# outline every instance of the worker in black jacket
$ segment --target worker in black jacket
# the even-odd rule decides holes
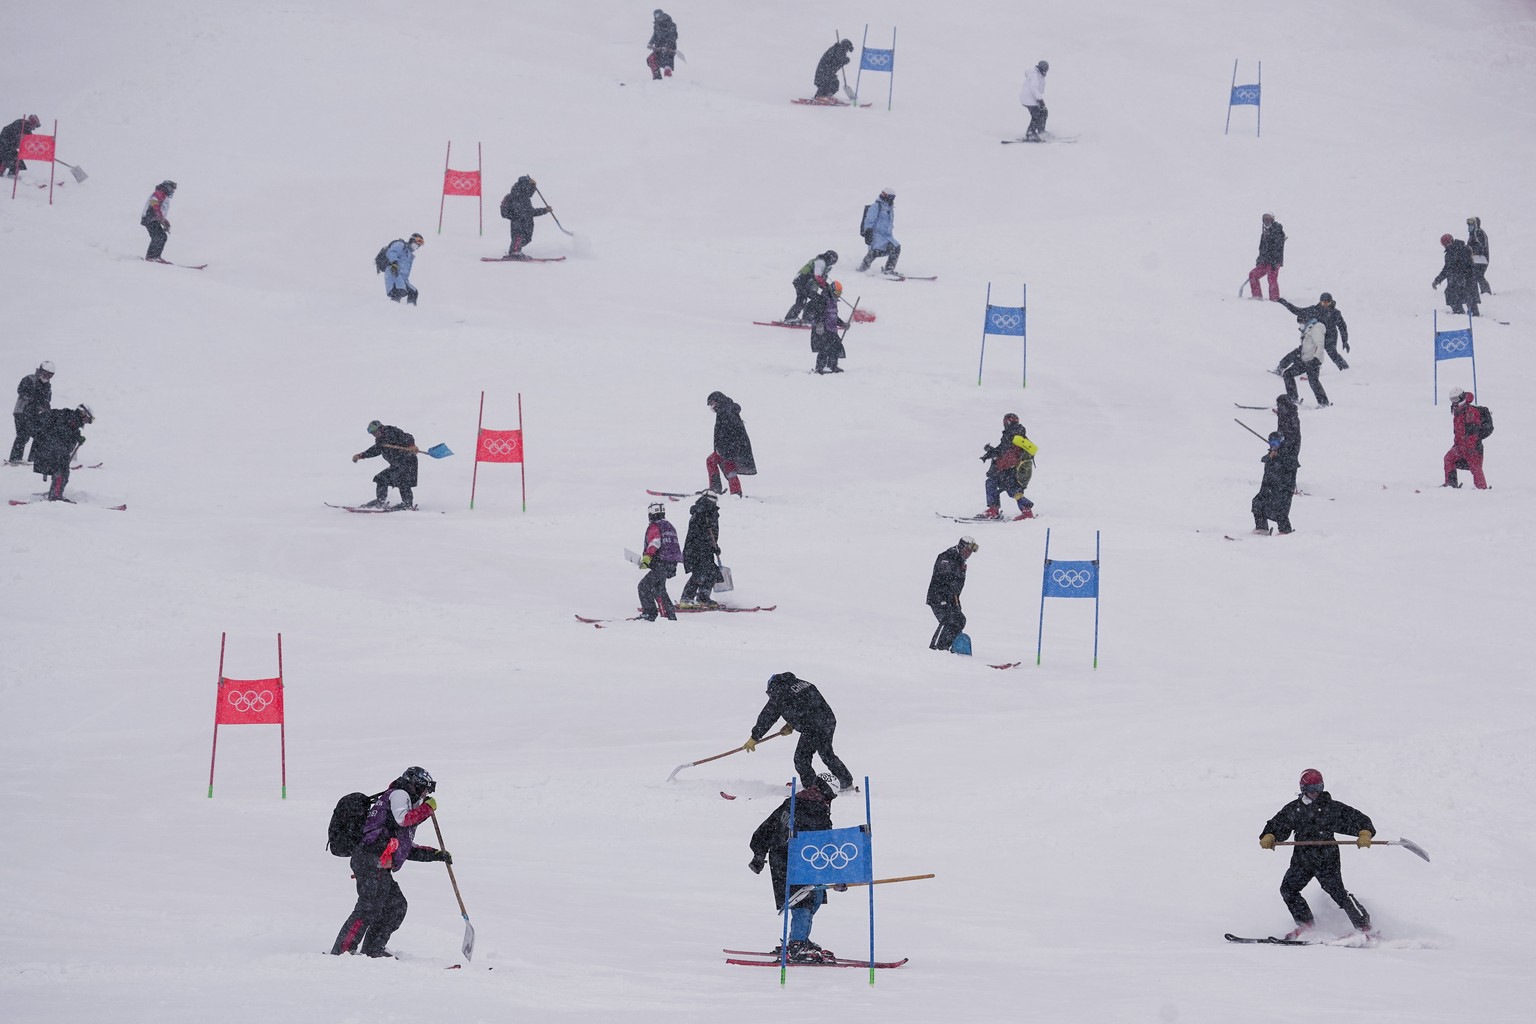
[[[1280,454],[1280,465],[1288,471],[1287,485],[1292,494],[1296,493],[1296,475],[1299,468],[1299,456],[1301,449],[1301,434],[1298,401],[1287,394],[1277,396],[1274,410],[1277,417],[1276,432],[1282,436],[1282,442],[1278,450]]]
[[[1273,520],[1280,534],[1285,535],[1295,532],[1288,517],[1293,497],[1297,465],[1284,451],[1285,438],[1277,431],[1268,435],[1268,448],[1262,459],[1264,469],[1260,489],[1251,501],[1251,510],[1255,523],[1254,534],[1270,535],[1269,521]]]
[[[683,569],[690,574],[678,603],[681,608],[715,608],[720,606],[711,596],[713,589],[723,578],[717,560],[719,553],[719,518],[718,497],[714,492],[706,492],[697,499],[689,510],[689,521],[683,548]]]
[[[1473,316],[1480,316],[1479,301],[1480,295],[1476,282],[1476,273],[1471,251],[1466,243],[1448,234],[1443,234],[1440,241],[1444,249],[1444,262],[1442,270],[1432,283],[1432,287],[1437,287],[1442,281],[1446,282],[1444,300],[1455,314],[1469,313]]]
[[[511,241],[507,257],[514,259],[527,259],[523,249],[530,242],[534,232],[534,218],[553,212],[551,207],[534,208],[532,198],[537,190],[537,182],[528,175],[522,175],[514,184],[502,201],[500,207],[500,217],[509,220]]]
[[[853,775],[831,747],[837,723],[834,714],[814,684],[798,678],[791,672],[781,672],[770,677],[766,689],[768,698],[743,746],[751,753],[781,716],[786,723],[778,735],[787,735],[798,730],[800,737],[794,755],[794,766],[804,786],[811,787],[816,777],[812,770],[811,757],[818,754],[844,790],[853,787]]]
[[[1369,934],[1370,920],[1368,912],[1353,895],[1346,891],[1342,880],[1339,849],[1333,842],[1335,834],[1355,835],[1357,847],[1368,848],[1376,832],[1370,818],[1358,810],[1333,800],[1325,790],[1323,776],[1315,769],[1306,769],[1300,777],[1300,796],[1284,806],[1265,826],[1259,842],[1262,849],[1273,850],[1277,841],[1294,836],[1297,841],[1327,841],[1327,845],[1293,847],[1291,862],[1281,884],[1281,894],[1297,926],[1286,938],[1296,938],[1313,926],[1313,914],[1300,892],[1314,876],[1322,888],[1346,914],[1358,930]]]
[[[1468,232],[1467,245],[1472,257],[1475,277],[1479,294],[1493,294],[1486,280],[1486,272],[1490,259],[1489,239],[1486,233],[1481,227],[1479,217],[1468,217],[1467,222]]]
[[[90,406],[82,403],[75,409],[49,409],[37,420],[36,433],[33,443],[33,472],[52,480],[46,497],[49,501],[68,500],[63,493],[70,477],[71,462],[78,449],[86,440],[82,432],[83,426],[94,422],[94,416]]]
[[[51,382],[55,368],[51,361],[43,360],[35,371],[22,378],[18,384],[17,391],[18,399],[13,412],[16,435],[9,457],[9,464],[20,464],[23,460],[24,449],[28,440],[36,437],[41,420],[51,408]]]
[[[389,487],[398,487],[401,502],[390,510],[409,509],[413,507],[413,490],[418,478],[418,450],[412,435],[396,427],[373,420],[368,425],[367,432],[374,437],[374,444],[364,451],[353,456],[352,462],[383,455],[387,467],[373,478],[376,488],[376,498],[359,507],[366,508],[385,508]]]
[[[1350,351],[1347,325],[1330,292],[1322,292],[1317,303],[1308,307],[1298,307],[1283,299],[1278,300],[1281,305],[1299,318],[1315,319],[1324,326],[1325,334],[1323,346],[1328,356],[1341,371],[1349,368],[1347,361],[1338,353],[1340,343],[1346,353]],[[1292,357],[1287,355],[1277,366],[1276,373],[1282,373],[1284,364]]]
[[[835,44],[826,51],[819,60],[815,74],[815,100],[823,102],[835,102],[835,97],[838,91],[838,81],[841,69],[849,64],[854,46],[852,40],[844,39]]]
[[[1252,298],[1261,299],[1259,280],[1267,276],[1270,301],[1279,301],[1278,274],[1283,264],[1286,236],[1282,226],[1272,214],[1266,212],[1262,217],[1261,234],[1255,266],[1250,272],[1248,278]]]
[[[812,784],[781,803],[755,830],[749,842],[753,857],[748,866],[756,874],[760,873],[766,861],[770,869],[775,907],[782,913],[786,908],[786,891],[789,841],[793,835],[804,832],[832,830],[830,805],[837,795],[837,787],[829,776],[818,776]],[[814,962],[834,957],[809,939],[813,916],[826,900],[826,892],[812,892],[789,910],[791,916],[788,958],[795,962]],[[813,886],[796,886],[792,897]],[[780,955],[777,947],[772,955]]]
[[[19,150],[22,137],[31,134],[42,123],[37,115],[33,114],[13,121],[0,130],[0,175],[8,174],[13,177],[26,168],[26,162],[19,160]]]
[[[925,600],[939,623],[930,644],[930,649],[949,651],[967,621],[961,609],[960,596],[965,584],[968,557],[980,548],[975,539],[964,535],[956,545],[941,552],[936,558]]]
[[[653,80],[661,80],[664,71],[666,77],[671,77],[674,69],[674,61],[677,49],[678,31],[675,22],[667,13],[657,8],[653,13],[653,33],[648,43],[651,52],[646,64],[652,72]]]
[[[714,391],[707,396],[707,405],[717,416],[713,433],[713,450],[706,460],[706,466],[710,490],[721,494],[727,487],[720,482],[723,473],[731,494],[741,497],[743,492],[739,477],[757,473],[753,451],[741,414],[741,406],[722,392]]]

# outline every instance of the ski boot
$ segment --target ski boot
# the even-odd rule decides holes
[[[788,949],[788,960],[792,963],[809,963],[809,964],[830,962],[836,957],[809,940],[791,940]]]
[[[990,506],[977,518],[996,519],[1000,518],[1000,510],[999,506]]]
[[[1032,507],[1028,508],[1022,509],[1018,515],[1014,517],[1013,521],[1021,521],[1035,518],[1034,512]]]
[[[1263,535],[1267,536],[1271,535],[1271,529],[1267,527],[1255,527],[1252,532],[1255,535]]]
[[[1299,924],[1284,936],[1285,940],[1292,941],[1301,940],[1313,927],[1311,922]]]
[[[368,509],[383,508],[386,504],[385,499],[377,498],[357,506],[363,509]]]

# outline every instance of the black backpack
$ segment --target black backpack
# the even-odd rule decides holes
[[[864,225],[867,219],[869,210],[873,204],[867,204],[863,209],[861,216],[860,227],[860,233],[866,244],[873,244],[873,233],[872,229],[866,229]]]
[[[370,796],[360,792],[353,792],[342,797],[335,806],[329,823],[327,849],[338,857],[350,857],[362,843],[365,821],[371,807],[381,794]]]
[[[403,239],[397,239],[383,247],[376,253],[374,264],[377,273],[382,273],[388,268],[390,261],[388,258],[387,253],[390,246],[399,241],[403,241]]]
[[[1494,426],[1491,412],[1487,407],[1481,406],[1473,406],[1480,412],[1481,422],[1478,440],[1482,440],[1487,438],[1494,432]]]
[[[512,219],[512,210],[513,196],[510,191],[502,200],[500,206],[500,216],[504,219]]]

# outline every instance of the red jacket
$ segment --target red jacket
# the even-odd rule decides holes
[[[1473,404],[1473,396],[1468,392],[1465,402],[1459,409],[1453,405],[1452,413],[1454,440],[1454,447],[1474,450],[1481,440],[1482,415],[1480,409]]]

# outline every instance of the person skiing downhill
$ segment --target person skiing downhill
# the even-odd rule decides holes
[[[1300,775],[1300,794],[1265,824],[1258,844],[1265,850],[1274,850],[1277,841],[1287,839],[1294,833],[1297,842],[1328,841],[1327,845],[1293,847],[1290,864],[1282,880],[1280,893],[1297,926],[1285,938],[1295,939],[1311,929],[1314,921],[1312,911],[1300,892],[1313,878],[1345,913],[1355,928],[1370,935],[1370,914],[1354,896],[1346,891],[1342,879],[1339,849],[1332,841],[1337,833],[1355,835],[1358,848],[1369,848],[1376,831],[1369,817],[1348,805],[1334,801],[1324,787],[1323,777],[1318,770],[1309,768]]]
[[[416,251],[425,243],[421,233],[413,233],[406,239],[397,239],[390,243],[385,252],[386,267],[385,280],[387,298],[398,303],[404,297],[409,305],[417,305],[419,293],[411,284],[410,277]]]
[[[157,185],[148,199],[141,214],[141,225],[149,232],[150,242],[145,255],[146,261],[167,263],[161,256],[167,242],[171,226],[167,215],[170,201],[177,189],[177,182],[166,180]]]
[[[32,134],[41,124],[40,118],[34,113],[23,118],[19,118],[0,129],[0,176],[8,175],[14,177],[27,168],[25,162],[19,159],[20,142],[23,136]]]
[[[814,101],[829,104],[837,103],[838,81],[841,70],[850,63],[854,42],[845,38],[827,49],[819,60],[814,77],[815,92]]]
[[[1444,486],[1458,489],[1461,485],[1457,476],[1457,469],[1468,469],[1472,474],[1474,486],[1479,489],[1489,488],[1483,470],[1484,454],[1483,439],[1491,433],[1491,424],[1485,421],[1483,408],[1475,405],[1473,393],[1457,387],[1451,393],[1451,410],[1453,425],[1453,444],[1443,458]]]
[[[1476,268],[1471,251],[1466,243],[1446,233],[1439,239],[1445,251],[1443,269],[1431,284],[1436,289],[1443,280],[1446,284],[1444,299],[1452,313],[1459,314],[1466,312],[1473,316],[1480,316],[1479,305],[1480,296],[1477,283]]]
[[[814,257],[801,267],[792,281],[795,291],[795,302],[781,322],[792,325],[806,324],[802,316],[808,305],[829,285],[829,270],[838,262],[839,256],[835,250],[828,250]]]
[[[1030,123],[1023,140],[1027,142],[1043,142],[1041,134],[1045,129],[1048,117],[1048,112],[1044,98],[1046,79],[1049,69],[1049,62],[1042,60],[1027,71],[1020,95],[1020,103],[1030,111]]]
[[[656,621],[659,612],[669,620],[676,621],[676,608],[667,591],[667,581],[676,575],[678,563],[683,560],[675,527],[667,520],[665,506],[659,502],[648,505],[648,525],[639,567],[645,574],[638,586],[641,617],[647,621]]]
[[[94,415],[90,406],[83,403],[73,409],[52,409],[44,413],[37,422],[37,433],[33,442],[33,472],[52,479],[46,496],[49,501],[68,500],[63,493],[70,477],[70,464],[76,451],[86,440],[81,430],[83,426],[94,422]]]
[[[1296,378],[1303,374],[1307,375],[1309,384],[1319,407],[1327,407],[1330,402],[1320,380],[1325,329],[1320,321],[1309,316],[1296,316],[1300,334],[1300,345],[1282,359],[1279,371],[1284,380],[1286,392],[1293,400],[1297,397]]]
[[[1001,495],[1006,493],[1016,501],[1019,511],[1014,521],[1034,518],[1034,503],[1023,494],[1031,480],[1037,446],[1029,440],[1017,414],[1009,413],[1004,415],[1002,435],[998,444],[985,446],[981,461],[991,461],[985,479],[986,509],[982,514],[983,518],[996,519],[1001,518],[1000,505]]]
[[[1282,298],[1276,301],[1298,318],[1317,319],[1324,327],[1323,349],[1339,370],[1347,370],[1350,366],[1337,350],[1340,343],[1346,353],[1350,351],[1347,325],[1330,292],[1322,292],[1317,303],[1307,307],[1298,307]],[[1283,373],[1283,361],[1277,366],[1276,373]]]
[[[535,208],[532,204],[532,198],[537,190],[537,182],[528,175],[519,177],[502,201],[500,207],[500,216],[509,220],[511,238],[508,256],[514,259],[526,259],[523,249],[532,239],[535,225],[534,218],[551,213],[552,207]]]
[[[1261,219],[1262,224],[1258,252],[1254,268],[1249,272],[1248,283],[1251,289],[1251,299],[1262,299],[1259,282],[1261,278],[1268,277],[1269,301],[1279,301],[1278,275],[1284,259],[1284,248],[1287,238],[1282,226],[1271,213],[1264,213]]]
[[[781,716],[786,724],[777,733],[786,736],[794,732],[800,733],[792,762],[803,786],[808,788],[815,783],[811,757],[819,756],[844,790],[853,788],[853,775],[832,748],[837,722],[833,711],[813,683],[797,677],[791,672],[779,672],[770,677],[765,691],[768,698],[742,747],[751,754]]]
[[[1269,521],[1273,520],[1280,534],[1285,535],[1295,532],[1289,520],[1289,512],[1292,501],[1296,464],[1287,457],[1284,451],[1285,437],[1277,430],[1268,436],[1268,449],[1263,457],[1264,471],[1260,489],[1250,503],[1255,525],[1254,534],[1270,535]]]
[[[1467,217],[1468,238],[1466,243],[1471,254],[1474,268],[1474,274],[1479,294],[1493,294],[1486,280],[1486,273],[1490,260],[1490,251],[1488,235],[1481,227],[1480,217]]]
[[[718,496],[712,491],[700,495],[689,510],[689,522],[683,548],[683,567],[690,575],[680,596],[679,608],[715,608],[720,606],[711,596],[713,589],[723,578],[716,560],[720,553]]]
[[[330,953],[334,955],[361,953],[372,958],[391,957],[386,944],[405,919],[409,906],[394,876],[406,861],[453,863],[449,852],[414,842],[415,829],[435,813],[435,779],[420,766],[408,767],[388,788],[373,800],[364,822],[362,840],[349,859],[356,886],[358,900],[339,932]]]
[[[862,236],[869,248],[858,268],[860,272],[867,271],[875,259],[881,255],[887,258],[881,272],[887,275],[896,276],[896,266],[901,253],[901,246],[893,235],[895,194],[889,190],[883,190],[874,202],[866,208],[861,224]]]
[[[939,624],[930,642],[930,649],[948,652],[967,623],[961,607],[960,596],[965,584],[968,558],[980,548],[971,536],[962,536],[956,545],[941,552],[936,558],[925,600]]]
[[[839,360],[847,354],[839,331],[847,326],[847,322],[838,317],[838,303],[844,290],[840,281],[832,281],[827,288],[815,297],[807,307],[807,316],[812,326],[810,346],[817,358],[812,372],[820,374],[845,372],[838,366]]]
[[[43,360],[33,372],[23,377],[18,383],[17,390],[18,399],[13,411],[16,434],[8,461],[12,465],[21,464],[28,440],[33,439],[34,452],[36,445],[35,440],[44,417],[51,409],[51,381],[56,368],[50,360]]]
[[[677,26],[672,18],[660,8],[653,11],[653,32],[648,44],[650,55],[646,62],[652,73],[653,80],[660,80],[664,76],[670,78],[673,74],[678,38]]]
[[[743,492],[739,476],[757,474],[751,442],[741,416],[741,406],[722,392],[714,391],[707,396],[707,405],[716,415],[713,437],[713,450],[706,460],[709,490],[721,494],[726,488],[720,481],[723,473],[731,494],[741,497]]]
[[[418,450],[413,436],[397,427],[383,424],[377,419],[367,425],[367,432],[374,437],[374,445],[352,456],[352,462],[383,455],[387,467],[372,478],[377,488],[375,500],[364,503],[360,508],[386,508],[389,487],[398,487],[401,501],[390,507],[391,511],[413,509],[413,489],[418,483]]]
[[[760,874],[766,862],[769,867],[775,907],[781,914],[787,909],[790,915],[787,960],[797,963],[816,963],[835,959],[835,955],[809,940],[814,916],[827,899],[825,889],[814,891],[791,907],[787,901],[813,886],[796,886],[793,892],[786,892],[789,842],[794,834],[811,831],[827,831],[833,828],[830,806],[838,794],[838,786],[830,775],[820,775],[808,786],[786,799],[757,826],[748,842],[753,856],[747,867],[755,874]],[[777,957],[786,952],[776,945],[771,956]]]

